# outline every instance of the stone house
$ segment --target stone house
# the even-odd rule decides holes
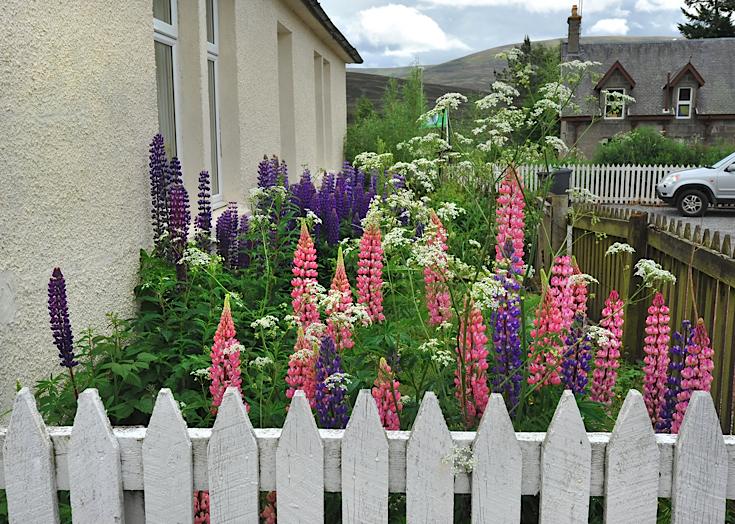
[[[561,137],[569,147],[575,146],[589,158],[593,156],[598,145],[618,133],[629,131],[639,126],[653,126],[671,138],[710,143],[735,138],[735,42],[735,38],[689,40],[672,38],[655,41],[620,43],[588,43],[580,38],[581,18],[574,7],[568,20],[569,34],[561,49],[563,62],[575,60],[600,62],[594,79],[581,82],[576,91],[576,101],[580,106],[578,110],[568,111],[562,116]],[[611,103],[609,93],[617,91],[633,97],[636,102],[622,105]]]
[[[67,279],[72,323],[77,333],[88,326],[105,329],[107,311],[130,317],[135,311],[133,288],[136,284],[140,249],[151,245],[147,144],[159,129],[166,135],[168,151],[181,157],[186,185],[195,202],[197,175],[204,168],[213,174],[214,199],[220,206],[231,200],[243,201],[248,189],[255,184],[257,164],[264,154],[280,154],[296,173],[300,166],[331,169],[340,166],[346,121],[345,64],[362,62],[360,56],[330,20],[316,0],[127,0],[123,2],[92,2],[88,0],[6,0],[0,13],[0,104],[3,116],[0,128],[0,160],[3,167],[0,201],[0,417],[10,406],[17,382],[27,385],[60,369],[48,325],[46,286],[53,267],[60,265]]]

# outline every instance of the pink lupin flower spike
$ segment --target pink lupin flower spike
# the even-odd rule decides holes
[[[241,392],[240,351],[241,347],[237,339],[230,306],[230,297],[228,293],[225,298],[222,312],[219,324],[214,336],[214,343],[211,349],[211,359],[210,376],[211,382],[209,390],[212,396],[212,413],[216,413],[217,409],[220,405],[227,387],[235,387]]]
[[[377,224],[371,223],[366,227],[360,242],[360,249],[358,257],[357,287],[358,303],[365,305],[372,322],[377,323],[386,319],[383,313],[383,298],[382,291],[383,281],[382,277],[383,259],[383,253],[380,228]]]
[[[277,524],[277,495],[276,491],[269,491],[266,496],[266,506],[260,514],[260,516],[264,524]]]
[[[308,340],[304,333],[303,328],[299,327],[294,352],[289,358],[288,369],[285,380],[289,387],[286,393],[287,398],[291,399],[297,390],[303,390],[312,408],[315,408],[316,370],[315,368],[317,356],[313,343]]]
[[[210,524],[210,517],[209,506],[210,500],[208,491],[194,491],[194,524]]]
[[[699,318],[690,342],[687,346],[684,367],[681,372],[681,390],[677,397],[676,411],[673,415],[672,433],[678,433],[684,418],[693,391],[710,391],[713,378],[712,372],[714,368],[713,356],[714,352],[702,318]]]
[[[395,378],[392,371],[385,358],[380,358],[378,374],[372,389],[372,395],[376,402],[383,427],[388,430],[400,430],[400,425],[399,415],[403,407],[399,390],[400,384]]]
[[[573,299],[575,314],[585,317],[587,313],[588,287],[586,281],[582,280],[573,283],[573,293],[574,301]],[[574,259],[572,265],[573,271],[572,275],[581,275],[582,273],[578,265]]]
[[[656,426],[662,419],[662,411],[666,402],[665,398],[668,364],[669,366],[670,319],[669,310],[661,293],[656,293],[651,306],[648,309],[645,332],[646,332],[644,351],[646,355],[644,359],[644,400],[653,425]]]
[[[518,258],[514,264],[519,273],[523,270],[525,215],[525,201],[522,187],[519,182],[520,178],[514,167],[509,167],[499,187],[496,208],[496,220],[498,231],[496,238],[496,260],[500,262],[505,257],[502,251],[506,242],[510,237],[513,247],[513,255]]]
[[[445,270],[447,260],[446,253],[448,249],[447,242],[447,232],[438,216],[432,211],[430,217],[432,226],[427,233],[427,245],[432,246],[437,249],[437,259],[433,265],[425,266],[423,270],[426,293],[426,299],[430,325],[436,326],[451,319],[451,305],[449,289],[446,283]]]
[[[331,300],[325,311],[327,316],[327,332],[334,339],[337,350],[350,349],[355,346],[352,336],[351,326],[343,320],[339,320],[339,314],[343,315],[348,312],[353,302],[351,287],[347,276],[343,258],[342,248],[339,246],[335,274],[332,281],[329,295],[335,300]]]
[[[595,365],[591,387],[590,400],[606,404],[610,404],[613,398],[613,392],[617,377],[621,352],[624,317],[624,304],[616,290],[612,290],[605,303],[601,316],[600,326],[610,331],[613,336],[605,343],[601,344],[596,354]]]
[[[488,402],[490,389],[489,391],[487,372],[488,368],[486,344],[489,338],[485,335],[486,328],[481,311],[472,306],[467,320],[464,315],[460,320],[459,333],[459,344],[457,348],[457,368],[455,372],[455,396],[460,401],[465,419],[465,423],[468,428],[475,427],[479,422]]]
[[[315,247],[305,222],[302,220],[300,236],[294,256],[292,269],[293,277],[291,281],[292,289],[291,293],[293,310],[301,325],[305,329],[310,325],[319,321],[319,315],[315,287],[317,283],[317,256]]]

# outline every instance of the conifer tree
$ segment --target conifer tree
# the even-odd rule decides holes
[[[735,0],[685,0],[686,8],[681,9],[688,22],[677,25],[680,31],[687,39],[733,37],[735,36],[735,24],[733,20],[735,12]]]

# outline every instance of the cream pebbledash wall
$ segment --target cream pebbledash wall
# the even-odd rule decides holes
[[[148,142],[157,129],[156,89],[150,0],[127,0],[123,2],[91,2],[87,0],[5,0],[0,16],[0,114],[0,289],[0,414],[10,408],[17,382],[31,386],[38,378],[61,372],[48,325],[46,287],[53,266],[60,266],[66,277],[71,320],[77,337],[87,325],[105,329],[108,310],[127,317],[134,312],[133,288],[137,281],[139,249],[149,244],[149,205],[147,171]]]

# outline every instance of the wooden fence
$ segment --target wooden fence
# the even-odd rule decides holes
[[[695,391],[679,435],[654,434],[641,394],[632,389],[625,400],[612,433],[587,433],[571,391],[564,392],[546,433],[515,433],[501,396],[493,393],[477,432],[449,432],[433,392],[425,395],[411,431],[384,431],[370,390],[361,390],[346,430],[318,430],[304,393],[294,395],[283,429],[253,429],[238,391],[229,388],[212,429],[188,429],[170,391],[161,389],[148,427],[111,427],[96,389],[81,393],[73,427],[45,427],[28,388],[18,393],[8,428],[0,428],[0,488],[6,490],[11,523],[58,523],[57,490],[69,490],[74,523],[192,523],[193,490],[209,490],[212,523],[258,523],[258,493],[276,489],[278,517],[280,524],[324,522],[324,492],[341,492],[343,523],[387,523],[389,493],[405,493],[407,523],[453,522],[454,494],[471,493],[473,523],[516,523],[520,521],[521,495],[539,495],[541,524],[587,523],[590,496],[605,496],[605,523],[656,522],[658,497],[672,498],[672,523],[725,522],[726,499],[735,499],[735,436],[723,436],[710,395]]]
[[[562,166],[572,170],[570,182],[570,187],[584,189],[595,195],[597,201],[606,204],[635,204],[654,205],[663,203],[655,196],[655,184],[673,170],[684,169],[686,166],[660,166],[578,164],[580,165]],[[524,180],[525,186],[532,190],[537,189],[539,183],[538,172],[547,170],[545,166],[526,165],[518,168]]]
[[[657,215],[650,215],[627,210],[596,206],[584,208],[584,217],[578,220],[573,230],[573,252],[581,269],[599,280],[596,292],[589,302],[590,317],[598,319],[605,299],[612,289],[617,289],[625,300],[641,283],[640,277],[631,278],[636,262],[643,258],[653,259],[677,278],[676,284],[665,286],[662,291],[671,310],[671,330],[677,330],[684,318],[695,322],[699,316],[703,318],[715,351],[715,366],[712,390],[724,433],[732,433],[735,423],[734,409],[735,381],[733,356],[735,352],[735,255],[733,241],[729,235],[724,235]],[[643,358],[643,340],[648,303],[644,301],[627,308],[625,314],[624,351],[634,358]],[[627,243],[636,249],[636,254],[605,256],[607,249],[615,242]]]

